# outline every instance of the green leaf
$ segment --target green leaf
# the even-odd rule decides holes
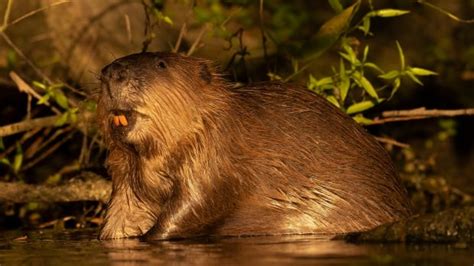
[[[370,68],[375,70],[380,73],[384,73],[384,71],[376,65],[375,64],[370,62],[366,62],[365,64],[364,62],[364,67]]]
[[[67,123],[69,117],[69,113],[68,112],[64,112],[56,121],[54,125],[57,126],[62,126],[66,123]]]
[[[340,108],[340,104],[339,103],[335,97],[336,96],[331,95],[329,96],[327,96],[326,99],[337,107]]]
[[[342,80],[341,81],[339,87],[340,91],[340,95],[342,102],[344,102],[348,94],[348,93],[350,86],[350,79],[348,77],[344,77],[340,79]]]
[[[367,17],[364,17],[362,21],[362,25],[358,26],[358,30],[359,29],[363,32],[365,36],[369,35],[370,31],[371,23],[370,17],[366,16]]]
[[[173,25],[173,22],[170,17],[166,16],[163,16],[162,18],[164,22],[170,25]]]
[[[357,58],[356,54],[350,45],[345,42],[343,44],[343,48],[346,52],[349,58],[348,59],[349,63],[350,61],[352,65],[360,65],[360,61]]]
[[[68,109],[69,105],[68,104],[68,100],[64,93],[60,89],[56,89],[53,96],[57,104],[63,108],[64,109]]]
[[[47,87],[45,87],[47,86],[37,81],[34,81],[32,82],[33,86],[34,86],[41,89],[46,90]]]
[[[395,70],[391,70],[393,71],[390,71],[382,75],[379,75],[378,77],[383,79],[387,79],[388,80],[393,79],[399,76],[400,74],[400,72]]]
[[[311,55],[307,57],[307,61],[312,60],[318,57],[334,44],[338,40],[340,36],[349,26],[355,12],[358,8],[360,4],[360,0],[359,0],[349,7],[345,9],[340,13],[330,19],[322,25],[318,32],[311,40],[308,45],[311,50]]]
[[[423,86],[423,84],[412,72],[408,72],[407,70],[406,74],[416,83],[422,86]]]
[[[7,55],[7,65],[9,69],[14,69],[17,63],[17,57],[16,53],[12,50],[8,50]]]
[[[372,101],[361,101],[363,102],[356,103],[348,107],[346,111],[347,114],[352,114],[361,112],[371,108],[376,104]]]
[[[16,155],[15,153],[14,160],[12,166],[13,171],[14,173],[18,173],[21,168],[23,160],[23,152],[20,144],[17,144]]]
[[[353,61],[353,57],[352,59],[350,55],[345,53],[339,52],[339,55],[345,59],[353,65],[356,63],[354,62]]]
[[[10,160],[9,162],[8,158],[4,158],[6,157],[0,159],[0,164],[3,164],[9,166],[11,165]]]
[[[356,72],[355,74],[354,72],[354,77],[357,83],[372,97],[376,99],[378,99],[378,96],[376,91],[368,79],[363,76],[358,72]]]
[[[333,82],[332,77],[327,77],[323,78],[318,81],[317,81],[316,85],[317,83],[317,86],[322,86],[330,84],[334,83]]]
[[[409,13],[411,12],[407,10],[389,9],[380,9],[382,10],[377,10],[369,12],[368,15],[368,16],[387,17],[392,17],[404,15]]]
[[[77,113],[75,112],[70,112],[70,117],[71,123],[76,123],[77,121]]]
[[[373,120],[365,117],[361,114],[358,114],[353,117],[353,119],[358,123],[364,125],[369,125],[373,123]]]
[[[398,90],[400,86],[401,82],[400,78],[396,78],[393,82],[392,85],[392,89],[391,94],[389,98],[390,100]]]
[[[311,73],[309,76],[309,81],[308,88],[311,90],[315,89],[317,86],[317,81]]]
[[[330,5],[333,9],[335,11],[338,13],[340,13],[343,9],[343,7],[339,0],[328,0],[328,1]]]
[[[426,69],[415,67],[409,67],[407,71],[413,73],[415,75],[420,76],[437,75],[439,74],[437,73]]]
[[[399,54],[400,59],[401,71],[404,71],[405,67],[405,59],[402,48],[401,47],[398,41],[396,41],[397,47]]]
[[[58,84],[54,84],[50,86],[49,85],[50,90],[54,90],[59,89],[65,86],[61,83],[56,83]]]
[[[369,50],[369,46],[367,44],[364,49],[363,56],[363,57],[362,61],[365,62],[367,58]]]
[[[84,109],[91,112],[95,112],[97,108],[97,103],[94,101],[91,100],[87,100],[83,102]]]
[[[57,184],[61,181],[62,177],[61,174],[57,174],[59,173],[55,174],[48,176],[48,177],[45,182],[46,184],[51,185]]]
[[[46,94],[44,95],[38,100],[37,104],[41,105],[46,103],[48,102],[50,98],[50,94]]]

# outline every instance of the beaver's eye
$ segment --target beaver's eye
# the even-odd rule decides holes
[[[161,60],[158,62],[158,67],[163,69],[167,68],[167,65],[165,61]]]

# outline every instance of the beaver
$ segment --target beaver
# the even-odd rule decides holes
[[[212,62],[204,59],[163,52],[146,52],[122,57],[103,68],[101,75],[101,91],[98,104],[98,116],[108,149],[106,166],[112,179],[113,190],[99,238],[106,239],[137,237],[154,240],[185,238],[201,236],[238,236],[304,234],[319,234],[330,235],[367,230],[379,225],[411,215],[410,203],[389,155],[377,141],[352,119],[322,97],[301,86],[274,82],[264,82],[238,86],[224,79]]]

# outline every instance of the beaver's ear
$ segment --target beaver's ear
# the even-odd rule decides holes
[[[209,67],[207,63],[203,62],[204,63],[201,63],[199,74],[202,80],[206,82],[208,84],[210,84],[212,80],[212,75],[210,71]]]

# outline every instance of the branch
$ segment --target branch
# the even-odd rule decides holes
[[[16,182],[0,182],[0,202],[24,203],[29,202],[45,202],[49,203],[56,202],[93,201],[107,202],[111,193],[111,182],[103,179],[96,178],[95,180],[89,180],[83,181],[77,180],[59,185],[33,185]]]
[[[31,129],[38,128],[54,126],[54,125],[61,115],[54,115],[52,116],[51,116],[27,120],[3,126],[0,127],[0,137],[3,137],[31,130]]]
[[[13,71],[12,70],[9,74],[10,77],[17,86],[19,91],[22,92],[26,93],[34,97],[38,100],[39,100],[43,97],[39,94],[28,84],[17,74]],[[44,104],[49,107],[50,107],[53,112],[57,114],[61,114],[62,113],[58,109],[53,106],[51,106],[49,102],[45,102]]]
[[[174,47],[172,51],[172,52],[176,53],[178,52],[183,38],[186,33],[186,23],[184,22],[181,27],[178,38]]]
[[[374,137],[378,142],[395,146],[402,148],[409,148],[410,146],[410,145],[403,143],[397,141],[397,140],[389,138],[381,137]]]
[[[62,116],[60,115],[53,115],[50,116],[21,121],[22,122],[13,123],[8,125],[0,126],[0,137],[8,136],[38,128],[49,127],[57,126],[56,125],[57,120]],[[86,111],[82,112],[84,113],[79,113],[75,124],[79,125],[83,123],[91,123],[91,119],[93,119],[95,115],[94,113]],[[68,121],[64,124],[72,124],[72,121]]]
[[[450,117],[455,116],[470,115],[474,115],[474,108],[463,109],[451,110],[440,110],[436,109],[426,110],[426,108],[422,107],[410,110],[404,110],[386,111],[382,113],[383,118],[384,117],[402,117],[425,116],[434,117],[445,116]]]
[[[202,28],[194,42],[188,51],[186,55],[187,56],[191,56],[198,47],[203,36],[206,31],[208,30],[209,24],[205,24]]]
[[[436,117],[446,117],[465,116],[469,116],[474,115],[474,108],[461,109],[449,110],[444,110],[434,109],[428,110],[423,107],[409,110],[402,110],[386,111],[382,113],[381,117],[376,117],[370,125],[383,124],[391,122],[406,121],[413,120],[426,119]]]

